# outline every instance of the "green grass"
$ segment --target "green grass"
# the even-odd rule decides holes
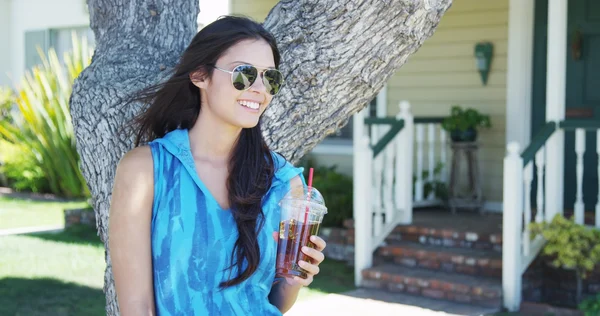
[[[0,315],[25,315],[29,316],[50,315],[105,315],[105,296],[102,290],[105,265],[104,248],[94,230],[83,226],[75,226],[61,233],[12,236],[0,237]],[[353,270],[341,262],[328,259],[320,265],[321,271],[309,288],[302,289],[297,301],[309,299],[330,293],[338,293],[354,289],[353,282]]]
[[[0,307],[0,315],[104,315],[105,298],[102,290],[105,265],[104,256],[104,249],[101,242],[93,230],[86,227],[74,227],[62,233],[13,236],[0,237]]]
[[[308,287],[301,289],[298,297],[298,301],[313,298],[331,293],[340,293],[353,290],[355,289],[354,282],[354,272],[353,268],[348,266],[343,262],[330,259],[327,259],[319,265],[320,272],[314,279],[313,283]]]
[[[84,208],[88,205],[85,201],[75,202],[45,202],[23,199],[0,197],[0,230],[5,229],[26,227],[45,226],[64,225],[64,209],[77,208]]]

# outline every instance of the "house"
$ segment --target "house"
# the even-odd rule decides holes
[[[93,46],[95,42],[93,33],[89,26],[89,14],[86,0],[57,0],[53,1],[37,0],[0,0],[0,42],[4,48],[0,52],[0,86],[14,86],[23,75],[26,70],[39,63],[40,59],[36,47],[38,46],[45,52],[51,47],[55,49],[59,57],[71,49],[71,35],[74,31],[77,36],[87,38],[89,44]],[[198,26],[205,25],[219,16],[230,12],[228,1],[201,1],[201,12],[198,17]]]
[[[527,224],[552,219],[555,214],[573,214],[577,223],[600,227],[600,205],[598,178],[600,146],[600,75],[600,3],[592,0],[503,0],[497,1],[455,0],[433,35],[388,82],[369,109],[354,116],[352,131],[353,146],[335,138],[324,140],[313,152],[320,163],[335,163],[347,167],[354,161],[353,172],[355,189],[353,238],[356,285],[497,307],[501,304],[512,311],[517,310],[522,299],[572,305],[572,294],[564,283],[574,283],[574,276],[555,271],[550,277],[535,261],[545,240],[530,233]],[[433,168],[435,162],[444,161],[447,167],[440,179],[447,180],[449,166],[444,132],[439,129],[439,121],[431,118],[447,116],[453,104],[471,107],[491,116],[493,127],[480,133],[478,161],[486,210],[498,213],[478,217],[423,211],[412,207],[432,198],[423,196],[424,179],[420,178],[421,171]],[[370,127],[376,120],[365,120],[365,116],[394,117],[404,122],[404,127],[379,155],[372,150],[385,131]],[[231,12],[246,14],[262,22],[277,0],[232,0]],[[487,83],[482,83],[475,53],[476,46],[492,43],[493,51]],[[600,284],[593,280],[585,284],[587,294],[600,293]],[[417,176],[413,193],[412,174]],[[364,135],[371,128],[370,138]]]

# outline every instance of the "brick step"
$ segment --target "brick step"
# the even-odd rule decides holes
[[[462,231],[452,228],[437,229],[413,225],[399,225],[386,237],[385,241],[389,244],[398,243],[404,241],[415,242],[423,245],[440,246],[454,248],[492,250],[499,253],[502,251],[502,233],[473,232],[467,231]]]
[[[439,299],[488,307],[500,307],[502,303],[501,299],[502,291],[501,280],[492,278],[453,274],[439,271],[434,271],[417,268],[408,268],[391,264],[385,264],[366,269],[362,271],[363,281],[363,286],[369,288],[382,289],[394,292],[399,292]]]
[[[493,229],[489,227],[478,227],[474,224],[468,225],[461,225],[460,223],[448,222],[446,227],[442,228],[436,228],[428,227],[427,223],[419,223],[407,225],[398,225],[386,238],[386,243],[391,244],[406,241],[419,243],[424,245],[441,246],[455,248],[472,249],[493,250],[500,253],[502,250],[502,234],[501,229]],[[344,227],[348,228],[347,235],[348,242],[354,243],[354,224],[352,219],[344,220]]]
[[[393,263],[408,267],[416,267],[452,273],[502,278],[502,257],[500,253],[494,251],[486,250],[452,248],[441,246],[429,246],[411,242],[401,242],[396,244],[392,244],[380,247],[375,252],[375,262],[389,263]]]

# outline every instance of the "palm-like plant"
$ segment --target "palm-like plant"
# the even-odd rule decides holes
[[[91,51],[85,39],[81,40],[72,35],[73,50],[64,55],[64,65],[60,62],[54,49],[50,49],[46,55],[38,48],[43,64],[35,67],[24,76],[16,97],[17,114],[12,116],[12,122],[0,121],[0,134],[5,140],[0,139],[0,145],[7,153],[4,157],[3,171],[16,189],[44,192],[48,192],[68,197],[84,197],[90,195],[79,167],[79,161],[69,109],[69,100],[74,80],[90,62]]]

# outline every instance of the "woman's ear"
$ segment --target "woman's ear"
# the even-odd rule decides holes
[[[193,72],[191,72],[189,76],[192,83],[199,88],[206,89],[208,86],[208,81],[209,81],[205,71],[201,70],[197,70]]]

